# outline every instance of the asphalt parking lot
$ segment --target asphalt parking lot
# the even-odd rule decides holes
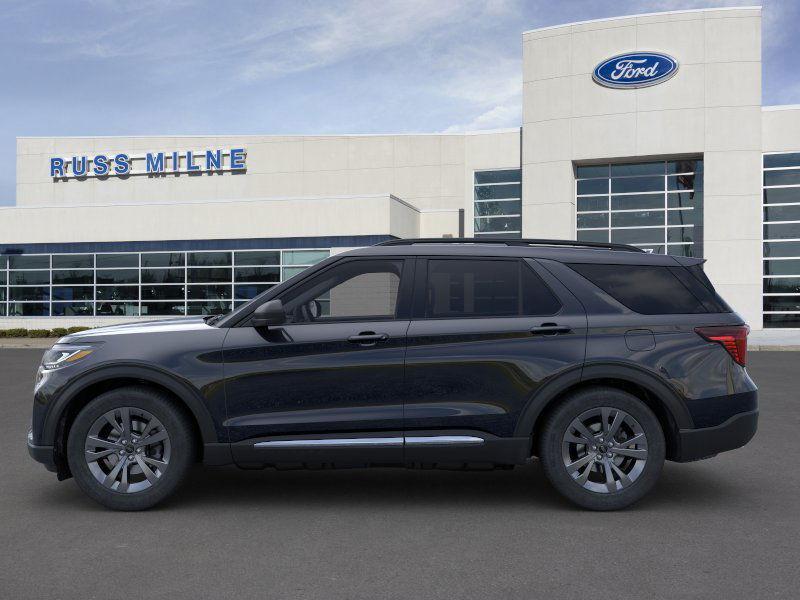
[[[61,483],[28,457],[25,445],[34,372],[42,351],[0,349],[3,414],[0,432],[0,598],[194,598],[401,598],[608,598],[797,598],[797,563],[800,552],[800,396],[797,383],[800,352],[751,352],[750,370],[761,389],[761,420],[758,434],[748,447],[702,462],[680,465],[668,463],[655,493],[628,511],[604,514],[584,512],[567,505],[547,485],[538,465],[509,471],[473,472],[386,470],[276,472],[197,467],[186,487],[170,503],[145,513],[114,513],[90,502],[71,480]]]

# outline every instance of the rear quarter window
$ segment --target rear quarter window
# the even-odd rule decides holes
[[[639,314],[692,314],[714,312],[726,312],[724,304],[716,301],[716,293],[710,290],[683,267],[675,267],[644,265],[599,264],[573,264],[567,265],[622,304]]]

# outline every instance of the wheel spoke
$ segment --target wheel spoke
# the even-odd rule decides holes
[[[137,464],[139,465],[148,481],[151,485],[156,483],[158,477],[153,471],[138,454],[136,457]]]
[[[567,465],[566,465],[568,473],[572,473],[576,471],[581,467],[585,465],[593,460],[592,456],[588,454],[582,458],[575,461]]]
[[[613,470],[617,475],[623,488],[630,486],[632,482],[628,476],[628,475],[623,472],[613,461],[609,460],[608,462]]]
[[[646,449],[615,448],[614,450],[615,454],[628,457],[635,458],[641,460],[645,460],[648,453]]]
[[[102,483],[106,487],[112,487],[124,465],[125,461],[121,459],[114,467],[106,476]]]
[[[137,446],[144,446],[151,445],[169,438],[166,430],[162,430],[154,433],[138,440]]]
[[[583,485],[587,482],[590,475],[594,467],[594,460],[586,465],[584,470],[576,480],[579,484]]]
[[[129,485],[129,473],[130,461],[126,460],[123,460],[122,476],[120,483],[117,490],[122,493],[127,492]]]
[[[127,407],[122,407],[120,410],[121,414],[122,428],[122,435],[127,438],[131,435],[132,429],[131,431],[130,409]]]
[[[87,449],[85,452],[87,462],[93,462],[112,454],[114,454],[116,451],[112,449],[108,449],[95,452]]]
[[[613,421],[610,426],[608,430],[608,438],[613,439],[617,432],[624,419],[622,411],[616,411]]]
[[[606,481],[606,487],[608,492],[612,493],[617,491],[616,481],[615,481],[612,470],[610,466],[611,461],[607,458],[603,458],[603,462]]]
[[[112,413],[104,415],[105,419],[120,436],[123,432],[123,431],[119,424],[116,420],[116,415],[112,412]]]
[[[157,467],[163,471],[167,467],[168,463],[160,460],[155,459],[151,457],[143,456],[145,457],[141,457],[144,462],[151,464]]]
[[[579,434],[592,444],[596,439],[594,435],[580,420],[577,419],[572,422],[571,427],[577,430]]]
[[[638,434],[631,438],[622,442],[619,442],[620,447],[625,448],[633,444],[640,445],[646,447],[646,440],[644,434]]]
[[[593,445],[593,441],[580,437],[574,435],[568,432],[564,437],[564,442],[582,445]]]
[[[108,440],[105,440],[95,436],[87,436],[85,447],[88,449],[91,448],[104,448],[120,450],[120,449],[124,449],[124,446],[116,442]]]

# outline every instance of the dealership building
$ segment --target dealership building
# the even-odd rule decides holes
[[[800,328],[800,106],[762,106],[761,13],[760,7],[685,11],[615,18],[536,29],[523,33],[523,120],[517,129],[456,134],[274,136],[266,135],[38,138],[17,139],[16,207],[0,208],[0,328],[107,324],[151,317],[212,314],[228,310],[333,253],[398,237],[557,238],[632,244],[651,252],[706,258],[705,270],[722,295],[755,329]]]

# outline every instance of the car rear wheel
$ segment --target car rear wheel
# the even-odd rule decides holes
[[[142,510],[152,507],[173,493],[184,479],[195,458],[195,445],[190,422],[182,409],[168,396],[153,389],[142,387],[125,387],[99,395],[80,411],[70,430],[67,445],[67,456],[70,469],[79,487],[91,498],[107,507],[118,510]]]
[[[615,510],[627,507],[642,498],[656,483],[663,465],[665,453],[664,437],[659,421],[647,405],[635,396],[617,389],[596,387],[581,390],[571,395],[556,407],[545,423],[539,443],[539,454],[546,476],[560,493],[579,506],[593,510]]]

